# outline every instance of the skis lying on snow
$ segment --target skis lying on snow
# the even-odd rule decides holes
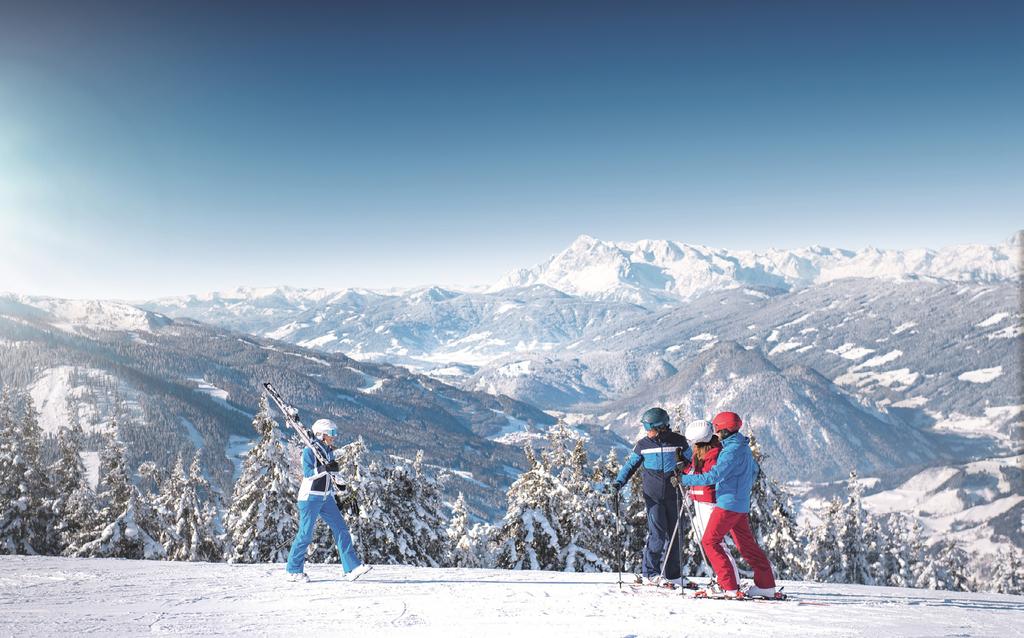
[[[784,601],[789,600],[788,595],[783,592],[781,587],[773,596],[762,596],[750,595],[740,590],[736,596],[726,596],[723,591],[703,589],[697,591],[691,596],[695,599],[711,599],[726,600],[745,601],[749,600],[756,601]]]

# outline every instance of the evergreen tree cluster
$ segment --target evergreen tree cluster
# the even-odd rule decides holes
[[[189,561],[284,562],[297,528],[296,498],[301,477],[298,439],[286,439],[263,399],[251,424],[259,437],[247,454],[228,500],[204,473],[200,453],[179,456],[169,470],[147,461],[133,472],[115,422],[105,435],[100,460],[100,482],[95,490],[88,483],[81,455],[83,434],[77,423],[68,424],[54,437],[44,438],[29,397],[0,394],[0,554],[39,554]],[[529,466],[508,488],[506,513],[495,526],[473,517],[461,493],[453,504],[443,501],[446,473],[427,470],[421,451],[415,458],[372,458],[362,438],[336,451],[343,488],[337,496],[359,554],[367,563],[460,567],[605,572],[638,570],[646,535],[646,513],[638,475],[618,496],[608,489],[620,464],[614,451],[591,462],[582,437],[561,422],[550,429],[538,452],[529,443],[525,449]],[[798,528],[787,493],[762,471],[752,489],[751,526],[780,578],[954,590],[974,590],[979,582],[1003,593],[1024,593],[1024,553],[1017,549],[1001,552],[989,573],[980,574],[975,560],[950,538],[928,547],[917,519],[900,514],[873,516],[863,507],[861,482],[851,472],[845,499],[832,499],[816,526]],[[680,518],[685,574],[707,574],[688,515]],[[306,559],[312,562],[338,562],[332,534],[320,520]],[[53,462],[44,462],[43,449],[49,446]],[[763,460],[755,439],[752,446],[758,462]]]

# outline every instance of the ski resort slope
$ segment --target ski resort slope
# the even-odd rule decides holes
[[[378,566],[356,583],[344,582],[338,565],[306,565],[312,582],[305,584],[286,582],[282,564],[241,565],[17,556],[1,556],[0,561],[0,636],[108,635],[121,636],[164,634],[197,636],[220,635],[386,636],[390,635],[499,636],[759,636],[1024,636],[1024,597],[1014,596],[788,582],[786,589],[796,599],[780,602],[697,600],[653,589],[637,593],[617,587],[615,574],[597,574]]]

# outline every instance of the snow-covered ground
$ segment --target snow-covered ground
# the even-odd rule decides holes
[[[379,566],[355,583],[343,582],[338,565],[308,565],[312,583],[286,583],[281,564],[238,565],[14,556],[0,556],[0,634],[13,636],[178,634],[183,635],[317,635],[574,636],[902,636],[1024,636],[1024,597],[1016,596],[801,583],[786,584],[795,600],[780,602],[736,602],[692,599],[657,590],[638,593],[616,587],[616,575]]]

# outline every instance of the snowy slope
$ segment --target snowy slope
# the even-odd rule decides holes
[[[398,635],[492,636],[768,636],[1024,636],[1024,597],[1001,595],[787,582],[786,589],[800,601],[754,602],[701,601],[653,591],[638,594],[619,591],[615,575],[379,566],[355,583],[342,582],[338,565],[309,565],[312,583],[297,585],[283,581],[283,565],[240,565],[0,556],[0,634],[17,636],[174,634],[181,635],[307,635],[383,636]]]

